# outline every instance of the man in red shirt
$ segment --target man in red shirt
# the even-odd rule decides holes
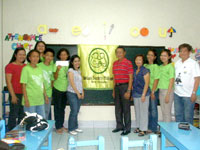
[[[130,133],[131,129],[131,124],[130,101],[131,93],[133,78],[133,67],[132,62],[125,58],[126,52],[124,48],[122,47],[118,47],[116,50],[116,55],[118,59],[118,60],[113,63],[114,84],[113,95],[113,96],[115,103],[115,113],[117,126],[116,127],[112,132],[114,132],[124,131],[120,134],[122,135],[126,135]]]

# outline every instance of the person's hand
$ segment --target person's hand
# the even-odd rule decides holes
[[[124,95],[124,98],[128,100],[130,99],[130,95],[131,93],[130,92],[126,92]]]
[[[197,98],[196,94],[193,93],[191,96],[191,102],[195,102]]]
[[[58,65],[57,68],[59,70],[63,67],[60,65]]]
[[[149,96],[151,96],[151,100],[155,100],[156,98],[154,93],[150,93],[152,94]]]
[[[82,95],[79,93],[77,94],[78,98],[78,99],[82,99]]]
[[[47,96],[45,96],[45,104],[49,104],[49,100]]]
[[[84,91],[81,95],[81,99],[84,99]]]
[[[145,102],[145,95],[142,95],[141,100],[143,102]]]
[[[165,103],[169,103],[169,94],[167,94],[165,98]]]
[[[27,100],[25,100],[25,102],[24,106],[26,107],[30,107],[29,101]]]
[[[11,103],[13,104],[17,104],[18,100],[17,96],[15,94],[13,97],[12,95]]]
[[[114,99],[115,97],[115,91],[113,89],[112,96]]]

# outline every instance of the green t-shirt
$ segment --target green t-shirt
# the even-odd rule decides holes
[[[152,90],[154,82],[154,80],[159,79],[159,66],[156,64],[144,64],[144,68],[145,67],[150,70],[150,82],[149,86],[151,90]],[[158,87],[158,85],[156,89],[155,91],[157,91]]]
[[[23,69],[21,75],[20,83],[22,83],[26,84],[26,90],[30,106],[43,105],[44,103],[44,95],[43,93],[44,87],[43,85],[44,81],[42,69],[39,67],[34,68],[29,65],[31,64],[27,64]],[[22,104],[24,105],[24,98],[23,96]]]
[[[169,84],[170,80],[170,79],[175,78],[175,70],[174,66],[170,63],[170,64],[163,66],[165,65],[160,65],[159,70],[160,68],[160,73],[158,87],[160,89],[168,89]]]
[[[44,85],[46,92],[46,93],[48,97],[52,97],[52,88],[51,83],[53,79],[54,81],[53,73],[54,69],[54,65],[52,64],[48,65],[48,66],[46,65],[42,62],[37,65],[42,69],[43,73],[44,81]]]
[[[54,88],[55,88],[60,91],[64,92],[67,91],[68,81],[67,75],[68,69],[68,67],[64,66],[60,69],[60,70],[58,74],[58,78],[54,81]],[[55,73],[57,69],[57,68],[55,65],[54,70]]]

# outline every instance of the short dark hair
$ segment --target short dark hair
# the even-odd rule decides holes
[[[156,58],[153,63],[154,64],[158,64],[157,55],[157,54],[155,49],[149,49],[147,53],[148,55],[149,52],[153,52],[155,57],[156,57]],[[146,59],[146,63],[149,64],[148,59]]]
[[[139,54],[135,56],[134,61],[135,62],[137,57],[142,57],[143,61],[143,65],[145,63],[145,59],[144,55],[140,54]]]
[[[16,48],[9,63],[15,62],[16,60],[16,56],[18,53],[18,52],[22,50],[26,52],[24,48],[23,47],[20,47]],[[24,59],[24,61],[23,64],[25,61]]]
[[[123,49],[124,52],[126,52],[125,48],[122,46],[120,46],[116,48],[115,53],[117,50],[118,49]]]
[[[51,52],[53,55],[54,57],[55,55],[55,53],[53,49],[49,48],[47,48],[44,52],[45,55],[47,52]]]
[[[169,49],[164,49],[161,51],[161,55],[163,52],[166,52],[170,58],[168,61],[168,64],[172,62],[171,58],[172,60],[171,55],[172,57],[171,52]]]
[[[69,51],[65,48],[61,48],[58,52],[57,55],[57,59],[60,60],[60,55],[62,52],[66,52],[68,56],[67,60],[70,60],[70,55]]]
[[[186,43],[184,43],[180,45],[179,46],[178,48],[180,53],[180,49],[184,48],[188,48],[187,49],[189,52],[192,51],[193,47],[192,49],[192,46]]]
[[[46,43],[43,41],[37,41],[34,48],[36,50],[38,49],[36,49],[38,44],[41,43],[43,43],[45,47],[45,51],[46,49]]]
[[[73,62],[75,58],[78,58],[80,61],[80,57],[77,55],[73,55],[70,59],[69,68],[73,68],[75,71],[74,65],[73,67]]]
[[[27,55],[27,61],[30,63],[31,62],[29,58],[33,52],[35,52],[39,54],[40,57],[40,52],[37,50],[33,49],[32,51],[31,49]],[[39,61],[38,60],[38,62],[39,62]]]

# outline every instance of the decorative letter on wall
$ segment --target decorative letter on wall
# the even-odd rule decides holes
[[[167,28],[159,28],[159,31],[158,32],[160,37],[164,37],[163,38],[167,36]]]
[[[47,34],[48,29],[47,31],[47,25],[39,25],[37,28],[38,33],[41,34]]]
[[[80,26],[73,26],[72,29],[72,34],[76,36],[80,35],[82,31]]]
[[[140,33],[139,28],[135,27],[132,27],[130,30],[130,34],[134,37],[140,36],[139,35]]]

